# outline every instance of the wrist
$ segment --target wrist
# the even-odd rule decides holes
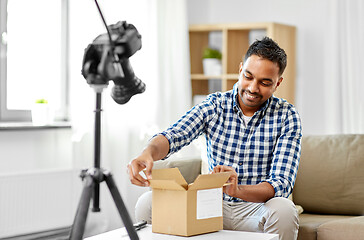
[[[167,139],[163,136],[162,135],[158,135],[152,139],[144,150],[142,154],[148,155],[153,161],[156,161],[162,159],[168,154],[169,150],[169,143]]]
[[[241,196],[240,192],[241,190],[239,185],[236,185],[235,192],[234,190],[233,197],[238,198],[240,198],[240,194]]]
[[[153,153],[149,148],[145,148],[147,149],[144,149],[140,156],[141,157],[144,159],[148,159],[148,160],[152,159],[152,161],[154,161],[153,154]]]

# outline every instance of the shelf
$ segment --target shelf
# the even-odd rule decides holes
[[[45,125],[35,125],[31,122],[1,122],[0,125],[0,131],[4,131],[23,130],[35,130],[54,129],[62,129],[71,128],[71,123],[69,122],[55,122],[51,124]]]
[[[216,79],[222,79],[223,77],[222,75],[216,76],[209,75],[199,74],[191,74],[191,79],[196,80],[201,80]]]
[[[216,79],[224,79],[222,78],[231,79],[238,79],[239,75],[240,74],[228,74],[215,76],[200,74],[191,74],[191,79],[198,80]]]

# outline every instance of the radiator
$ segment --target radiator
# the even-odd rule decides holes
[[[79,171],[69,169],[67,170],[59,170],[16,174],[0,175],[0,238],[8,237],[33,233],[68,227],[72,224],[76,209],[77,202],[82,185],[78,176]]]

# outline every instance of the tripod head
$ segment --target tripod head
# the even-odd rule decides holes
[[[108,85],[108,81],[112,80],[114,84],[111,95],[115,102],[119,104],[124,104],[128,102],[133,95],[145,92],[145,84],[137,77],[136,77],[128,58],[141,48],[141,37],[134,25],[129,24],[125,21],[120,21],[115,24],[107,26],[108,33],[100,35],[94,39],[93,43],[89,44],[85,51],[82,66],[82,74],[89,85]]]

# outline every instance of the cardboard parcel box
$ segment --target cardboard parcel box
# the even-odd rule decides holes
[[[222,187],[229,177],[229,173],[220,173],[199,175],[193,183],[189,184],[185,181],[178,168],[169,168],[165,169],[158,169],[152,170],[152,180],[149,181],[153,192],[152,213],[152,231],[158,233],[170,234],[174,235],[189,236],[221,230],[223,229],[223,194]]]

